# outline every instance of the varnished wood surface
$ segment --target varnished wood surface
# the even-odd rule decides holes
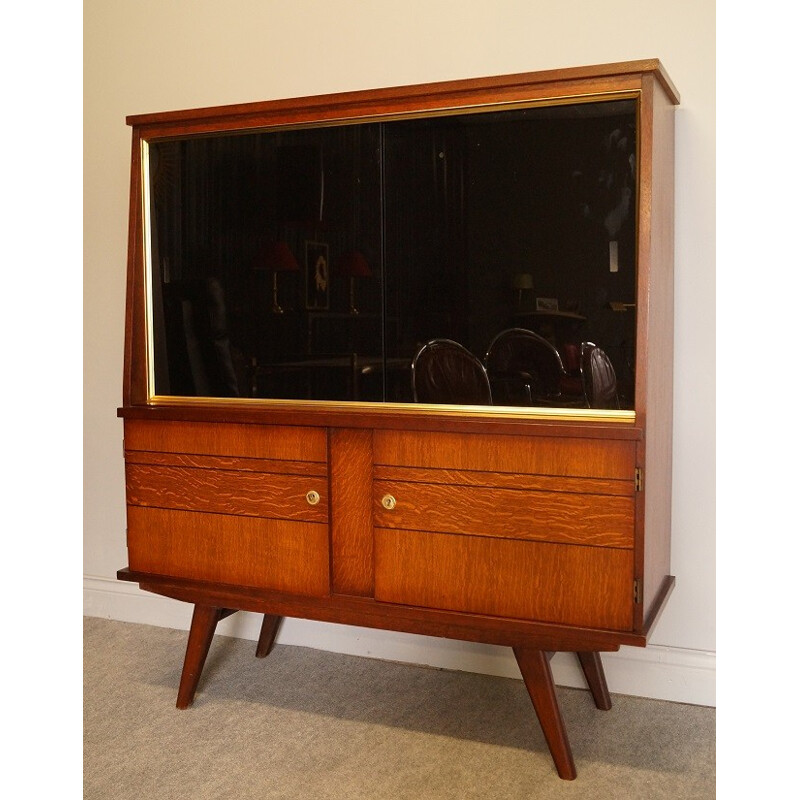
[[[269,589],[290,593],[324,596],[329,593],[329,550],[327,526],[323,524],[128,506],[128,542],[129,562],[133,570],[193,579]]]
[[[551,492],[527,492],[514,489],[451,485],[444,483],[408,483],[375,481],[374,524],[383,528],[409,529],[482,536],[623,548],[633,548],[634,503],[631,497]],[[395,498],[396,506],[389,511],[382,504],[382,498],[388,495]]]
[[[396,467],[381,465],[374,465],[373,474],[376,481],[415,483],[436,483],[461,486],[471,486],[516,489],[522,491],[553,491],[568,493],[625,496],[632,497],[634,493],[634,480],[578,478],[567,476],[539,475],[519,472],[488,472],[477,470],[431,469],[408,467]]]
[[[177,578],[182,599],[195,591],[179,581],[198,579],[227,587],[212,592],[266,609],[273,601],[246,588],[238,595],[229,580],[253,580],[253,574],[216,566],[237,554],[256,552],[258,580],[268,580],[271,573],[263,552],[264,532],[253,533],[251,525],[272,522],[290,575],[305,556],[289,552],[288,531],[309,523],[325,533],[313,536],[313,589],[293,578],[290,588],[268,588],[294,597],[278,602],[286,611],[308,609],[314,616],[421,632],[446,630],[453,634],[500,636],[504,627],[559,631],[560,644],[599,637],[602,642],[643,643],[674,582],[669,573],[669,466],[671,462],[671,374],[662,361],[671,360],[672,162],[672,106],[679,98],[659,61],[645,61],[362,92],[133,117],[131,204],[123,409],[128,470],[148,480],[135,486],[130,499],[188,505],[191,492],[150,481],[155,476],[205,473],[216,485],[208,511],[237,511],[237,515],[132,507],[132,514],[165,514],[152,536],[176,542],[178,555],[163,544],[160,559],[148,555],[151,543],[133,527],[133,563],[150,575],[177,568],[190,570],[190,578]],[[635,422],[529,418],[511,415],[379,406],[204,402],[147,403],[144,276],[141,207],[140,137],[250,128],[265,125],[431,110],[478,104],[588,97],[609,92],[640,96],[641,132],[638,207],[637,405]],[[507,536],[511,506],[528,529],[536,529],[535,507],[512,502],[526,491],[541,501],[550,493],[548,530],[557,530],[566,506],[577,516],[564,495],[603,497],[603,507],[590,516],[600,519],[623,503],[634,505],[633,564],[626,567],[625,589],[612,591],[625,622],[561,625],[538,620],[516,622],[510,617],[409,608],[371,601],[374,554],[369,525],[384,483],[396,490],[420,488],[412,520],[385,522],[375,536],[386,544],[391,536],[431,528],[466,530],[469,536],[430,532],[425,547],[415,540],[413,549],[426,572],[431,557],[455,565],[458,548],[448,542],[455,537],[485,555],[497,545],[529,548],[527,557],[541,567],[543,560],[529,554],[546,546],[631,557],[631,552],[608,544],[631,546],[629,528],[619,519],[598,535],[620,537],[591,548],[549,542],[485,537],[480,533]],[[330,507],[329,524],[263,520],[248,513],[282,514],[255,499],[255,483],[266,486],[274,475],[326,479],[331,438],[330,483],[320,505]],[[628,579],[643,577],[645,603],[633,607]],[[361,598],[299,597],[304,593],[321,591],[360,592]],[[195,513],[202,520],[199,530],[175,524],[180,515]],[[633,467],[644,468],[645,491],[632,492]],[[466,500],[450,517],[426,509]],[[479,506],[490,523],[480,531],[473,529]],[[560,561],[550,579],[557,590],[565,574]],[[256,478],[229,485],[223,472]],[[368,466],[366,440],[374,453],[374,467]],[[440,471],[432,484],[425,470]],[[592,536],[597,527],[580,519]],[[325,547],[325,578],[319,564]]]
[[[673,239],[675,194],[674,185],[674,108],[657,83],[645,97],[652,104],[652,143],[651,176],[653,190],[650,214],[648,308],[646,339],[647,363],[638,369],[645,369],[646,382],[643,391],[646,405],[642,420],[647,432],[646,448],[642,442],[645,482],[642,501],[645,507],[638,527],[642,538],[639,550],[643,579],[643,594],[642,615],[646,616],[656,603],[664,576],[670,573],[671,533],[674,325],[674,280],[673,275],[674,243]],[[657,361],[659,369],[651,367]]]
[[[145,589],[197,605],[178,705],[190,703],[216,622],[227,609],[240,608],[266,614],[259,651],[275,640],[275,620],[284,615],[513,646],[560,776],[572,779],[575,771],[543,650],[576,650],[599,708],[608,696],[596,650],[644,644],[675,582],[669,574],[672,388],[673,110],[679,95],[657,59],[569,69],[129,117],[133,125],[123,401],[129,517],[128,544],[132,571],[119,573]],[[535,418],[503,411],[244,401],[153,401],[148,397],[142,204],[141,145],[145,138],[456,109],[487,104],[578,101],[611,94],[639,99],[637,221],[636,419]],[[633,604],[633,578],[642,579],[644,602]],[[633,491],[634,467],[644,470],[644,490]],[[393,514],[380,503],[384,493],[398,500]],[[304,501],[309,488],[322,497],[317,507]]]
[[[573,757],[558,703],[548,657],[543,651],[525,647],[514,647],[514,653],[522,676],[541,726],[559,777],[566,780],[574,780],[577,776]]]
[[[328,521],[328,484],[325,478],[245,471],[140,465],[129,463],[126,467],[126,482],[128,503],[137,506],[284,519],[323,523]],[[318,504],[309,504],[307,497],[308,491],[316,491],[320,498]]]
[[[311,461],[297,461],[281,459],[266,459],[199,455],[188,453],[157,452],[129,450],[125,454],[126,463],[197,468],[202,469],[234,470],[264,473],[274,473],[327,478],[328,471],[326,463]]]
[[[632,551],[612,548],[584,547],[407,530],[392,530],[380,528],[375,531],[375,596],[377,600],[414,606],[445,609],[606,629],[630,630],[632,625],[633,559]]]
[[[197,688],[218,621],[227,615],[226,609],[204,605],[196,605],[193,613],[179,688],[176,707],[183,710],[190,706],[194,699]]]
[[[125,407],[146,402],[146,369],[145,360],[146,347],[143,335],[144,316],[142,303],[144,299],[141,208],[141,146],[137,136],[133,136],[131,146],[127,263],[122,398]]]
[[[595,704],[599,710],[610,710],[612,706],[611,698],[608,689],[600,654],[596,652],[579,651],[577,655]]]
[[[613,440],[561,439],[542,436],[513,436],[465,435],[449,433],[381,430],[375,432],[373,447],[375,464],[381,465],[536,474],[542,475],[632,480],[634,467],[635,449],[629,442]]]
[[[263,618],[256,650],[256,657],[261,658],[265,658],[272,650],[283,618],[278,616],[265,614]]]
[[[331,517],[332,573],[333,592],[371,597],[373,591],[373,528],[372,505],[372,431],[352,429],[337,429],[330,432],[330,492],[332,500]]]
[[[292,426],[245,425],[233,423],[203,423],[145,420],[125,420],[125,450],[159,451],[218,456],[231,456],[323,462],[327,462],[327,437],[325,428]]]
[[[326,402],[308,403],[275,403],[268,400],[217,402],[193,402],[189,399],[184,402],[173,400],[164,404],[157,402],[119,407],[117,415],[126,420],[166,421],[204,423],[221,423],[365,429],[409,430],[464,433],[488,433],[502,435],[546,436],[556,438],[611,439],[622,441],[637,441],[642,439],[642,429],[634,422],[611,421],[607,419],[587,420],[539,417],[525,414],[497,415],[465,409],[458,412],[427,408],[423,410],[411,404],[398,408],[380,404],[338,404]]]
[[[305,109],[314,118],[350,116],[397,112],[401,110],[459,106],[519,99],[519,95],[547,97],[556,94],[568,95],[621,90],[624,86],[633,89],[640,87],[643,74],[653,74],[676,104],[679,100],[678,92],[658,58],[633,61],[477,78],[294,98],[128,116],[127,123],[132,126],[179,125],[184,129],[201,127],[205,130],[224,119],[229,127],[232,119],[237,119],[240,126],[281,120],[289,114],[288,122],[306,119]]]
[[[128,567],[117,571],[118,580],[137,582],[143,590],[193,604],[200,603],[231,607],[260,614],[270,614],[469,641],[509,646],[524,644],[554,651],[602,650],[615,651],[622,645],[645,646],[649,632],[622,631],[479,614],[470,614],[381,602],[370,598],[345,595],[332,595],[328,597],[313,597],[256,588],[174,577],[136,571]]]

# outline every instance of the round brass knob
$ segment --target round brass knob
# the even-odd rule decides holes
[[[306,498],[307,502],[312,506],[318,504],[320,501],[320,494],[316,491],[312,490],[306,493]]]
[[[397,503],[396,499],[392,495],[388,494],[382,498],[381,502],[384,508],[388,510],[394,509]]]

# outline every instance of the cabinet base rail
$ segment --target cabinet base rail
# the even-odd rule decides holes
[[[572,781],[577,775],[573,757],[557,698],[550,663],[553,652],[526,646],[517,645],[512,648],[559,777]],[[238,610],[197,603],[194,607],[176,705],[180,709],[187,709],[193,702],[201,675],[218,622]],[[612,705],[599,652],[593,651],[578,651],[577,656],[597,709],[608,710]],[[273,646],[282,620],[280,616],[264,614],[255,656],[262,658],[268,655]]]

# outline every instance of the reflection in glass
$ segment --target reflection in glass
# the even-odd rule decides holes
[[[557,392],[543,390],[535,364],[518,355],[492,384],[494,403],[585,408],[587,399],[581,376],[581,344],[598,344],[612,363],[620,408],[633,408],[635,313],[636,106],[634,99],[373,122],[154,141],[149,146],[153,372],[155,395],[412,402],[411,362],[418,351],[433,339],[453,339],[485,363],[490,344],[506,329],[523,329],[543,340],[559,361],[563,376]]]

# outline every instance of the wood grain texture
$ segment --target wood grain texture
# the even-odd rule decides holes
[[[659,62],[647,61],[433,84],[134,117],[133,144],[123,405],[130,486],[129,529],[130,562],[148,590],[215,608],[240,607],[262,612],[529,647],[589,651],[627,644],[642,645],[672,586],[669,570],[672,356],[673,105],[679,97]],[[637,309],[636,420],[547,419],[453,410],[255,401],[151,400],[148,396],[140,138],[381,115],[521,101],[588,100],[611,91],[641,98],[637,174]],[[318,522],[273,520],[249,514],[289,515],[298,508],[289,477],[326,481],[331,442],[330,491],[322,488]],[[389,518],[376,503],[387,486],[400,498],[399,514]],[[644,604],[632,605],[632,578],[644,578]],[[644,492],[631,491],[635,466],[644,468]],[[193,511],[136,506],[137,501],[182,506]],[[527,540],[530,530],[558,541]],[[591,540],[600,548],[562,543]],[[413,504],[406,509],[406,492],[414,492]],[[373,577],[380,600],[371,599]],[[381,527],[372,532],[373,510]]]
[[[553,491],[582,494],[587,493],[605,495],[633,496],[634,492],[633,480],[578,478],[563,476],[537,475],[521,473],[488,472],[473,470],[462,470],[442,469],[432,470],[420,468],[376,465],[373,470],[374,479],[382,481],[416,483],[441,483],[451,485],[509,488],[527,491]]]
[[[126,450],[125,455],[126,463],[230,470],[301,475],[307,477],[311,476],[327,478],[327,465],[323,462],[212,456],[178,453]]]
[[[633,421],[621,422],[601,418],[589,420],[544,418],[522,412],[509,415],[497,415],[486,409],[478,413],[465,410],[457,413],[436,407],[421,408],[414,404],[399,406],[381,403],[344,405],[334,403],[282,402],[249,399],[216,403],[193,402],[191,398],[184,399],[174,398],[169,403],[120,407],[116,415],[126,420],[169,421],[340,428],[379,430],[410,430],[457,433],[535,436],[563,439],[578,438],[636,442],[642,439],[642,430]]]
[[[327,462],[327,436],[324,428],[302,426],[247,425],[232,423],[204,423],[146,420],[125,420],[125,449],[210,455]]]
[[[145,324],[144,271],[142,240],[141,197],[142,192],[141,143],[138,131],[134,130],[132,134],[130,176],[125,318],[123,381],[122,394],[123,404],[127,406],[147,402],[147,388]]]
[[[292,519],[323,523],[328,520],[328,500],[327,481],[323,478],[241,471],[127,464],[126,469],[127,500],[131,505],[283,519]],[[312,490],[316,491],[322,499],[315,505],[309,504],[305,495]]]
[[[634,503],[632,497],[550,492],[529,492],[517,490],[429,483],[408,483],[375,481],[374,511],[375,525],[388,528],[422,530],[451,533],[624,548],[633,548],[634,520]],[[386,494],[394,497],[397,505],[391,510],[384,508],[381,501]]]
[[[175,132],[183,133],[253,127],[260,125],[368,116],[411,111],[432,110],[534,98],[573,97],[588,94],[638,90],[644,76],[653,74],[674,100],[678,101],[677,91],[658,58],[642,60],[477,78],[294,98],[165,112],[131,115],[126,120],[129,125],[143,128],[151,135]]]
[[[632,624],[633,555],[631,551],[608,548],[585,547],[378,528],[375,533],[375,598],[387,602],[576,625],[628,630]]]
[[[451,85],[433,84],[304,98],[300,100],[280,100],[250,104],[129,117],[128,121],[149,137],[160,137],[207,133],[231,129],[232,123],[241,130],[273,126],[338,121],[349,118],[362,119],[391,114],[431,111],[474,105],[541,101],[545,103],[560,95],[575,98],[612,93],[634,95],[641,85],[641,76],[636,74],[610,74],[602,77],[576,74],[571,80],[562,73],[554,82],[545,81],[535,82],[537,73],[455,82]]]
[[[223,584],[138,572],[126,567],[117,571],[117,579],[138,583],[144,590],[185,602],[222,605],[261,614],[265,613],[344,624],[507,646],[522,644],[555,651],[577,651],[590,650],[617,651],[621,645],[644,647],[647,638],[642,632],[615,630],[478,614],[468,614],[439,609],[416,607],[376,601],[372,598],[343,595],[331,595],[327,597],[310,597],[248,587]]]
[[[339,429],[330,432],[330,489],[332,501],[331,515],[332,569],[332,583],[334,593],[371,596],[373,592],[373,529],[372,506],[372,431]]]
[[[544,475],[632,480],[635,452],[633,443],[627,441],[571,439],[551,437],[466,435],[413,431],[376,431],[374,438],[374,461],[380,465],[523,473]]]
[[[150,573],[320,597],[329,594],[329,552],[327,527],[321,524],[128,506],[128,544],[129,562],[132,569]]]
[[[674,244],[673,239],[675,194],[674,187],[674,106],[659,84],[650,82],[652,88],[643,95],[643,111],[650,107],[652,115],[650,135],[652,142],[651,177],[652,187],[649,246],[649,272],[646,358],[646,407],[642,414],[647,437],[643,445],[644,487],[642,499],[644,510],[639,528],[641,537],[639,570],[643,575],[643,602],[640,608],[643,621],[657,605],[663,582],[670,572],[671,530],[674,333]]]

